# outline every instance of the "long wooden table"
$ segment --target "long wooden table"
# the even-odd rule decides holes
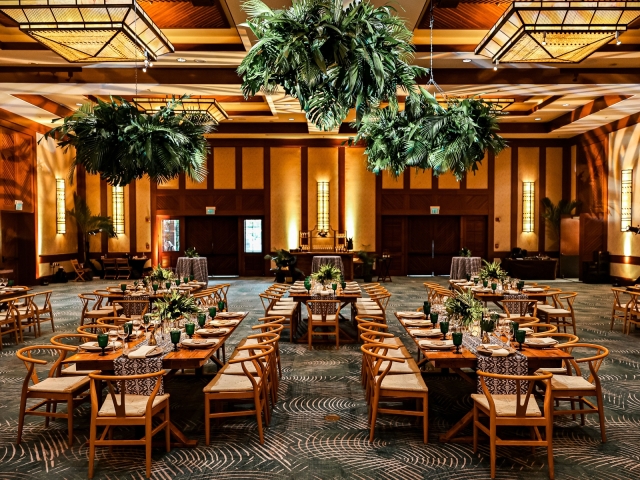
[[[495,292],[486,292],[474,291],[474,297],[483,303],[486,308],[488,302],[492,302],[499,307],[502,308],[499,302],[504,300],[504,294],[502,290]],[[540,301],[547,304],[547,298],[559,293],[558,289],[551,288],[542,292],[531,292],[526,290],[522,292],[527,295],[529,299]],[[450,280],[450,284],[452,289],[460,291],[469,287],[465,286],[461,286]],[[527,288],[526,284],[524,288]]]
[[[305,293],[289,292],[289,296],[294,299],[294,302],[297,302],[297,314],[292,318],[291,333],[291,341],[293,342],[298,329],[298,320],[302,318],[302,305],[312,299],[312,295]],[[340,293],[339,289],[336,294],[335,299],[342,302],[340,309],[341,310],[347,306],[350,306],[351,321],[355,323],[355,317],[356,313],[355,304],[358,298],[362,298],[362,293],[351,294]],[[354,342],[355,340],[342,330],[340,330],[347,338],[347,342]],[[304,338],[301,336],[298,343],[304,343]]]
[[[400,316],[395,312],[396,319],[414,341],[418,349],[418,367],[429,362],[436,368],[447,369],[455,373],[475,387],[477,381],[461,369],[477,369],[477,356],[462,345],[460,353],[456,354],[454,350],[432,350],[421,347],[419,343],[423,338],[412,336],[410,331],[415,328],[425,329],[429,327],[414,327],[405,325],[402,321]],[[525,347],[519,352],[527,357],[529,373],[531,374],[541,368],[561,367],[564,360],[573,359],[572,355],[560,349],[554,348],[537,348]],[[457,434],[465,427],[470,424],[473,418],[473,411],[470,411],[445,434],[440,437],[440,442],[463,442],[468,444],[470,437],[455,438]]]
[[[221,339],[218,343],[210,348],[189,349],[182,346],[178,351],[172,351],[163,357],[163,368],[171,370],[171,374],[183,369],[195,369],[197,376],[201,374],[204,366],[209,360],[213,360],[219,367],[223,367],[226,355],[225,350],[225,342],[248,315],[248,312],[242,312],[241,316],[232,319],[239,320],[238,325],[225,327],[229,329],[228,333],[220,337],[214,337]],[[76,370],[100,370],[104,372],[114,372],[114,361],[122,356],[122,349],[102,356],[96,352],[79,352],[65,359],[63,363],[76,363]],[[188,439],[172,422],[171,427],[171,435],[178,440],[175,446],[192,447],[197,446],[197,441]],[[129,348],[135,347],[146,339],[144,334],[137,339],[129,342]],[[220,358],[220,352],[222,352],[222,362]],[[200,338],[197,334],[194,338]]]

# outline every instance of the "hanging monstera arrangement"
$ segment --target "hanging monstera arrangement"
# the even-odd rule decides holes
[[[492,108],[491,104],[475,98],[451,100],[446,108],[441,106],[431,94],[421,87],[418,92],[407,97],[405,111],[400,111],[397,106],[391,105],[364,118],[358,128],[358,135],[350,140],[351,145],[361,141],[365,141],[368,169],[376,173],[386,170],[397,176],[409,167],[424,169],[432,169],[435,176],[450,171],[460,181],[468,171],[476,171],[486,152],[497,154],[506,147],[506,141],[496,133],[499,129],[496,111]]]
[[[97,174],[112,185],[124,186],[147,175],[152,181],[163,183],[185,173],[196,182],[201,182],[206,176],[206,158],[208,146],[205,136],[213,127],[193,123],[174,111],[182,99],[173,99],[152,115],[141,112],[135,105],[119,97],[112,97],[110,102],[98,101],[97,106],[89,103],[83,105],[75,112],[64,119],[63,124],[46,133],[43,138],[55,138],[61,148],[75,147],[76,153],[73,166],[82,165],[88,173]]]
[[[281,87],[285,93],[297,99],[308,120],[324,131],[339,127],[351,109],[356,108],[357,122],[365,115],[379,108],[380,103],[388,101],[397,105],[396,94],[398,88],[408,92],[413,91],[416,77],[427,72],[424,68],[412,65],[413,55],[412,34],[390,6],[376,7],[367,1],[353,1],[344,8],[342,0],[294,0],[291,7],[283,10],[272,10],[260,0],[248,0],[242,5],[248,16],[248,26],[258,39],[237,70],[243,80],[242,89],[246,97],[262,92],[273,95]]]

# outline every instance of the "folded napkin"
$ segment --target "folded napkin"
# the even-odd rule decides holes
[[[482,344],[486,351],[487,350],[491,351],[491,356],[496,357],[502,357],[510,355],[510,351],[503,347],[498,345]]]
[[[219,320],[215,320],[210,323],[211,325],[218,326],[236,325],[240,322],[237,320],[229,320],[221,319]]]
[[[398,311],[395,313],[399,316],[404,317],[404,316],[411,317],[415,317],[424,316],[424,313],[420,312],[410,311]]]
[[[410,331],[409,330],[410,335],[415,336],[441,336],[442,332],[438,329],[414,329]]]
[[[156,349],[156,346],[152,346],[146,345],[147,346],[142,346],[135,350],[131,351],[127,356],[131,359],[137,359],[146,358],[147,355]]]
[[[528,327],[524,327],[522,328],[518,328],[525,331],[527,335],[534,333],[533,329],[532,329]]]
[[[543,292],[544,290],[543,288],[531,287],[527,288],[524,288],[523,291],[534,293],[539,292]]]
[[[87,342],[82,344],[78,347],[83,348],[94,348],[98,347],[99,348],[98,342]]]
[[[422,340],[419,342],[419,346],[428,348],[435,347],[442,347],[453,346],[453,340]]]
[[[426,320],[412,320],[406,319],[404,320],[403,321],[404,325],[411,326],[426,326],[431,325],[431,322]]]
[[[547,337],[534,337],[525,340],[525,343],[543,345],[552,345],[558,343],[555,339]]]

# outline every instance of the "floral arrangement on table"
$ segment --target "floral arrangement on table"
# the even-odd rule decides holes
[[[455,296],[448,298],[445,302],[445,307],[449,317],[459,317],[462,326],[468,326],[477,321],[481,321],[483,314],[483,306],[481,302],[475,299],[473,293],[469,289],[462,292],[456,292]]]
[[[184,316],[198,313],[199,310],[194,298],[181,294],[178,290],[174,290],[171,294],[166,295],[163,299],[156,302],[157,311],[161,319],[170,320],[176,320]]]
[[[472,253],[471,250],[465,247],[462,247],[459,254],[462,257],[471,257]]]
[[[199,257],[199,255],[196,250],[195,247],[190,247],[192,248],[187,248],[185,251],[185,256],[188,258],[195,258]]]
[[[160,266],[156,266],[150,274],[150,278],[153,283],[161,283],[165,282],[170,281],[174,278],[173,272],[169,269],[165,269]]]
[[[490,263],[483,259],[484,265],[479,273],[479,277],[483,280],[498,280],[500,281],[507,277],[507,273],[501,268],[499,263],[495,261]]]
[[[319,270],[311,275],[313,279],[320,283],[325,284],[329,282],[336,281],[340,280],[342,273],[340,269],[330,264],[326,264],[321,266]]]

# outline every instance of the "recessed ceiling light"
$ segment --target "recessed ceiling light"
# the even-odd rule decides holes
[[[229,121],[235,120],[232,118],[228,118]]]
[[[293,118],[289,118],[289,121],[293,121],[296,119]]]
[[[84,104],[80,103],[76,103],[77,106],[81,106]]]
[[[570,104],[566,103],[561,105],[564,107],[570,106],[568,105]]]
[[[177,61],[182,63],[187,61],[185,60],[187,59],[185,59],[181,57],[177,59]]]
[[[463,59],[463,62],[466,63],[470,63],[471,61],[471,59]]]
[[[199,59],[194,59],[194,62],[197,63],[205,63],[205,60]]]
[[[535,118],[535,121],[538,121],[543,120],[539,117]]]

